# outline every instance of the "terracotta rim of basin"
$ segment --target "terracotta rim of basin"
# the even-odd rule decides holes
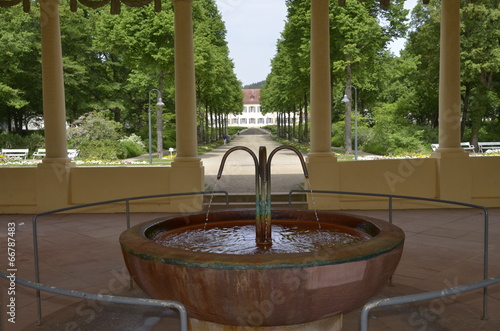
[[[204,224],[206,219],[206,212],[184,215],[177,215],[154,220],[150,222],[139,224],[123,232],[120,237],[120,242],[123,250],[130,254],[145,260],[177,265],[225,269],[259,269],[319,266],[366,260],[391,251],[404,243],[404,232],[399,228],[385,221],[362,216],[354,216],[336,212],[324,211],[318,211],[317,215],[321,223],[334,223],[342,228],[354,229],[368,235],[372,238],[360,243],[302,253],[287,253],[244,255],[197,252],[162,246],[153,241],[158,233],[198,224]],[[255,209],[235,209],[233,210],[221,210],[210,212],[209,221],[214,218],[216,222],[229,222],[242,219],[251,221],[255,219]],[[278,223],[282,220],[290,220],[316,222],[316,213],[311,210],[272,210],[272,221]]]

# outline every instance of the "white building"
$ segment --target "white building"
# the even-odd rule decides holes
[[[273,125],[277,124],[277,113],[262,114],[261,110],[260,101],[260,89],[242,89],[244,96],[244,102],[243,110],[242,114],[238,114],[238,115],[231,113],[228,116],[228,126],[255,127],[260,127],[268,125]]]

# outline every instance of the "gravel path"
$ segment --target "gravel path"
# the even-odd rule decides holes
[[[242,131],[229,143],[201,156],[205,170],[206,183],[210,189],[223,190],[233,193],[255,193],[255,166],[252,158],[246,151],[235,151],[227,157],[221,180],[217,181],[216,176],[218,172],[223,155],[231,148],[237,146],[244,146],[252,150],[258,158],[258,153],[260,146],[266,146],[268,156],[279,144],[272,140],[268,132],[260,129],[253,128]],[[305,180],[303,173],[301,164],[297,156],[293,151],[283,150],[276,153],[273,157],[271,165],[271,173],[272,193],[283,192],[288,192],[292,189],[297,189]]]

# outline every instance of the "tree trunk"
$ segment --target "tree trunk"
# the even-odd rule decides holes
[[[214,127],[214,118],[212,109],[210,107],[210,112],[209,110],[210,116],[210,141],[211,143],[214,139],[215,132]]]
[[[304,136],[304,141],[308,142],[309,140],[309,132],[308,113],[308,99],[307,94],[304,94]]]
[[[296,135],[296,118],[297,110],[294,106],[293,115],[292,132],[293,139],[294,138],[299,138]]]
[[[161,158],[163,157],[163,127],[162,112],[162,108],[161,106],[157,106],[157,147],[158,157]],[[161,94],[164,94],[160,91],[163,91],[164,83],[164,76],[162,71],[160,74],[159,86],[159,90]]]
[[[302,143],[304,141],[303,136],[303,131],[302,133],[303,127],[303,109],[300,105],[299,110],[299,115],[298,132],[298,141]]]
[[[346,88],[346,93],[347,97],[350,101],[346,102],[345,123],[345,133],[344,146],[346,154],[352,154],[352,132],[351,125],[352,103],[352,88],[350,87],[352,82],[351,71],[351,67],[349,64],[347,67],[347,77],[346,86],[349,88]]]
[[[462,142],[464,138],[464,134],[469,115],[470,97],[471,93],[471,89],[470,84],[465,84],[465,91],[464,95],[462,99],[463,103],[463,110],[461,122],[461,132],[460,136]],[[473,143],[474,146],[477,151],[478,149],[477,141],[476,144]]]
[[[281,135],[281,125],[280,112],[277,112],[277,134],[279,138]]]
[[[205,143],[209,143],[210,141],[209,117],[209,110],[208,105],[205,105],[205,138]]]

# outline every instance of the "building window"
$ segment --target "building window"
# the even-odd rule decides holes
[[[258,118],[258,124],[264,124],[264,118]]]
[[[244,113],[247,112],[247,107],[245,106],[244,105],[243,110]]]
[[[240,123],[241,124],[247,124],[247,119],[245,118],[241,118]]]
[[[233,118],[232,120],[232,124],[238,124],[238,118]]]
[[[273,122],[273,118],[266,118],[266,123],[268,124],[272,124]]]
[[[250,118],[249,120],[249,124],[255,124],[256,123],[256,119],[254,118]]]
[[[249,112],[252,113],[256,112],[255,111],[255,107],[254,106],[250,106],[249,108]]]

